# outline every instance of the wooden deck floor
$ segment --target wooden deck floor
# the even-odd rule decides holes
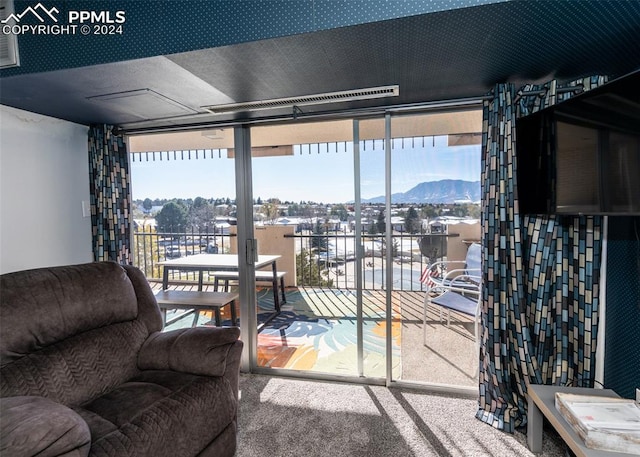
[[[395,353],[393,377],[405,380],[464,386],[477,386],[476,371],[478,357],[475,351],[472,320],[465,316],[452,314],[451,323],[448,327],[440,318],[439,309],[429,309],[427,314],[426,345],[424,339],[422,319],[424,292],[394,291],[391,298],[393,339],[400,349]],[[354,290],[314,288],[290,288],[286,291],[287,303],[283,305],[281,314],[289,319],[286,325],[289,331],[297,327],[290,321],[300,315],[299,327],[329,323],[333,325],[341,322],[355,324],[348,327],[341,327],[341,332],[349,327],[355,336],[355,326],[357,306],[357,296]],[[373,331],[379,333],[385,331],[386,297],[384,290],[364,291],[362,303],[363,321],[368,325],[376,326]],[[271,338],[264,335],[258,338],[258,345],[263,344],[265,352],[271,354],[278,353],[280,366],[285,367],[295,359],[291,349],[298,344],[297,334],[287,337]],[[345,364],[345,360],[338,357],[329,357],[316,367],[312,363],[315,359],[307,353],[300,366],[307,367],[312,371],[332,372],[331,363],[326,361],[334,359],[336,372],[340,372],[338,365]],[[270,289],[259,289],[257,295],[259,304],[257,312],[273,310],[273,296]],[[185,315],[183,319],[177,318],[171,328],[191,325],[194,316]],[[180,290],[197,290],[197,285],[192,283],[172,284],[171,289]],[[311,344],[319,345],[317,332],[308,331],[305,335]],[[205,314],[199,319],[199,325],[208,324],[210,317]],[[154,292],[161,289],[161,284],[150,282]],[[282,362],[281,352],[287,350],[286,363]],[[203,290],[213,290],[213,285],[205,284]],[[379,349],[384,357],[384,344]],[[377,358],[376,364],[384,366]],[[270,363],[265,366],[275,366]]]

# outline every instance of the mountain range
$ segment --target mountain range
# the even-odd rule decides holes
[[[469,201],[476,202],[481,200],[481,186],[480,181],[471,181],[447,179],[445,180],[424,182],[417,185],[406,192],[394,193],[391,197],[391,202],[395,204],[401,204],[405,203],[412,204],[437,203],[454,203],[460,201]],[[384,203],[384,196],[379,196],[368,199],[362,199],[362,203]]]

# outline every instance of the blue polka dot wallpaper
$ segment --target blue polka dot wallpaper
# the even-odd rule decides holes
[[[0,70],[0,76],[49,71],[190,51],[329,29],[496,2],[492,0],[227,0],[116,0],[112,1],[14,0],[14,8],[18,22],[3,23],[3,32],[17,34],[21,66]],[[40,28],[24,29],[29,26]]]

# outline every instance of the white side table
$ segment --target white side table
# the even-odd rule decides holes
[[[528,405],[527,444],[532,453],[542,453],[543,424],[545,416],[577,457],[629,457],[635,455],[625,453],[597,450],[586,447],[584,442],[571,426],[555,408],[555,393],[559,392],[607,397],[620,397],[611,389],[598,389],[541,385],[528,385]]]

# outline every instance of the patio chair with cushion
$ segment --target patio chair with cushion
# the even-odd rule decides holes
[[[465,261],[443,261],[435,262],[427,267],[421,278],[428,286],[425,294],[423,312],[423,341],[426,346],[427,328],[427,308],[431,305],[439,306],[440,320],[443,321],[443,311],[445,311],[447,328],[450,324],[450,317],[451,311],[457,312],[472,317],[474,324],[474,336],[477,347],[479,345],[478,328],[480,313],[481,287],[481,244],[474,243],[469,246]]]

